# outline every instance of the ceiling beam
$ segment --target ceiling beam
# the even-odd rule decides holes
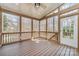
[[[61,11],[60,10],[60,14],[62,14],[69,12],[74,10],[79,9],[79,3],[77,3],[77,4],[73,6],[68,8]],[[58,12],[56,13],[54,13],[50,15],[43,18],[44,19],[54,16],[59,14]]]
[[[64,4],[63,2],[61,5],[60,5],[56,8],[52,10],[41,18],[40,20],[44,19],[47,15],[54,11]]]
[[[75,13],[68,14],[63,16],[60,16],[60,19],[72,16],[77,15],[79,15],[79,12],[75,12]]]

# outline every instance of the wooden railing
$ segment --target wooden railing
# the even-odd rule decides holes
[[[58,33],[54,33],[48,40],[53,40],[58,41]]]
[[[2,44],[4,44],[16,42],[25,40],[30,39],[33,37],[39,37],[39,32],[38,31],[35,31],[31,32],[19,32],[7,33],[2,33],[1,37],[2,35]],[[56,35],[55,36],[59,34],[56,34],[58,32],[50,32],[40,31],[40,37],[44,38],[49,39],[53,37],[53,33],[54,34]]]
[[[10,43],[18,41],[20,41],[20,37],[19,39],[20,35],[17,31],[16,33],[2,33],[2,44]]]
[[[21,32],[21,34],[20,36],[20,32],[13,32],[11,33],[2,33],[2,44],[4,44],[16,42],[23,40],[26,40],[27,38],[29,39],[31,38],[31,36],[30,34],[30,38],[28,38],[29,37],[28,33],[32,34],[30,33],[32,32]]]

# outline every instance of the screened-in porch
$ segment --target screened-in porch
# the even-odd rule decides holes
[[[79,4],[77,3],[1,3],[0,6],[0,55],[11,55],[16,56],[14,55],[29,56],[27,55],[32,56],[63,56],[78,56],[79,54],[78,49],[79,51],[79,35],[78,37],[79,33]]]

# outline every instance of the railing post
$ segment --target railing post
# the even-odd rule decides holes
[[[2,45],[2,34],[0,32],[0,48]]]

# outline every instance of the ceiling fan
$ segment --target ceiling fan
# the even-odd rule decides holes
[[[35,8],[40,8],[40,7],[44,9],[48,7],[47,6],[45,3],[37,3],[31,4],[33,3],[29,3],[26,5],[34,5]],[[16,3],[17,6],[21,4],[17,3]]]
[[[34,5],[36,8],[43,7],[41,8],[46,8],[47,6],[45,4],[41,3],[34,3]]]

